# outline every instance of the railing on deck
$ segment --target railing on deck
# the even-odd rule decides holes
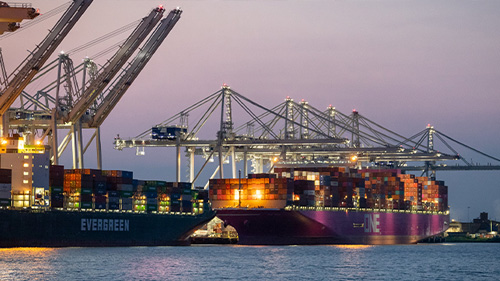
[[[0,8],[3,7],[21,8],[32,8],[32,4],[30,3],[20,3],[6,2],[0,1]]]

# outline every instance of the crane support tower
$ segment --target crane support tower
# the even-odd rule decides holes
[[[74,0],[70,6],[42,42],[24,61],[10,76],[8,84],[0,93],[0,114],[2,129],[2,135],[6,135],[8,131],[8,126],[4,117],[5,113],[18,97],[47,60],[74,26],[93,1],[94,0]]]
[[[87,112],[115,76],[144,40],[161,19],[164,13],[164,8],[160,6],[152,10],[140,23],[115,54],[103,67],[101,72],[90,82],[82,85],[81,94],[78,98],[68,110],[68,113],[60,111],[59,105],[56,103],[57,118],[62,120],[65,123],[71,123],[73,155],[73,166],[77,168],[84,168],[83,158],[84,150],[83,146],[82,125],[88,120],[81,120],[82,116]],[[57,131],[57,128],[52,129]]]
[[[97,151],[97,160],[98,168],[102,167],[100,127],[104,121],[123,96],[130,86],[140,73],[178,21],[182,12],[179,8],[178,8],[171,11],[167,17],[163,19],[153,33],[148,39],[144,47],[142,47],[134,59],[115,81],[111,86],[107,93],[103,93],[104,99],[94,108],[95,112],[88,123],[88,128],[96,128],[95,134],[95,139]]]

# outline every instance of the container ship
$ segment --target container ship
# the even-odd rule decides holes
[[[45,152],[44,146],[29,146],[19,145],[22,138],[17,136],[1,140],[0,147],[0,247],[54,247],[77,246],[137,246],[188,245],[190,236],[195,230],[214,218],[215,214],[210,205],[207,191],[192,188],[190,183],[134,179],[131,171],[86,169],[66,169],[59,165],[50,165],[49,154]]]
[[[250,245],[350,244],[411,244],[443,232],[449,227],[449,214],[447,188],[443,182],[403,173],[399,170],[354,169],[347,167],[316,167],[298,166],[275,168],[273,174],[251,174],[245,179],[218,179],[210,180],[210,198],[219,218],[226,224],[234,227],[238,233],[239,244]]]

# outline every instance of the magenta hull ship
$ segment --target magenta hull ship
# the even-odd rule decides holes
[[[299,208],[293,209],[289,208],[281,209],[219,209],[217,215],[225,224],[233,226],[237,230],[239,237],[239,244],[246,245],[293,245],[316,244],[367,244],[371,245],[392,244],[411,244],[416,243],[420,240],[442,233],[449,227],[449,214],[441,212],[415,212],[391,210],[390,212],[379,212],[372,210],[358,211],[339,208]]]

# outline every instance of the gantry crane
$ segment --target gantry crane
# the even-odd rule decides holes
[[[74,0],[73,2],[42,42],[23,62],[10,76],[7,86],[0,92],[0,113],[2,133],[5,136],[8,132],[8,128],[7,119],[3,117],[7,111],[40,69],[73,27],[93,1],[94,0]]]
[[[159,137],[150,129],[131,139],[125,140],[115,137],[115,149],[135,148],[143,155],[144,147],[176,147],[177,151],[176,163],[177,181],[180,181],[180,148],[185,147],[189,169],[189,181],[194,183],[209,161],[217,155],[218,164],[211,178],[218,173],[223,177],[223,164],[226,159],[231,158],[233,179],[236,175],[235,162],[242,161],[245,175],[247,171],[247,161],[251,161],[254,172],[267,172],[262,168],[268,164],[271,170],[275,164],[300,165],[310,164],[317,165],[336,165],[389,167],[407,170],[421,170],[434,176],[435,170],[457,170],[458,166],[437,165],[436,161],[463,160],[467,163],[460,154],[444,141],[444,137],[487,158],[500,162],[500,159],[488,155],[454,140],[429,126],[422,132],[408,138],[398,134],[368,119],[355,110],[349,115],[343,114],[330,105],[326,111],[319,110],[303,100],[298,103],[287,97],[283,103],[271,108],[266,108],[223,85],[222,89],[155,126],[152,128],[179,128],[174,123],[180,121],[182,130],[177,130],[179,134]],[[199,139],[200,130],[220,105],[220,126],[215,139]],[[234,127],[232,103],[237,103],[252,118],[238,127]],[[195,112],[201,117],[192,128],[188,128],[186,119],[189,114],[208,104],[208,109],[203,113]],[[433,140],[434,136],[439,138],[452,152],[446,153],[435,150]],[[467,165],[461,169],[500,170],[500,165]],[[194,155],[200,155],[206,159],[198,173],[194,176]],[[264,113],[258,115],[251,110],[251,106]],[[415,163],[425,163],[424,167],[412,165]]]
[[[7,31],[12,32],[20,28],[19,22],[26,19],[33,19],[40,14],[38,10],[34,8],[28,3],[7,3],[3,1],[0,1],[0,35]]]
[[[147,36],[160,20],[163,16],[164,10],[161,6],[155,9],[146,17],[142,21],[116,53],[107,63],[95,79],[84,89],[80,98],[76,100],[68,115],[61,118],[66,122],[76,123],[86,112],[113,78],[132,55]]]
[[[27,132],[40,129],[44,130],[42,140],[47,136],[51,137],[50,143],[52,147],[52,163],[57,164],[59,158],[69,143],[72,143],[73,151],[73,168],[83,167],[83,155],[92,141],[96,139],[98,168],[102,168],[102,163],[100,151],[100,143],[99,128],[141,71],[178,21],[182,12],[179,8],[173,10],[161,22],[150,36],[144,45],[140,47],[133,60],[122,67],[127,61],[123,55],[130,57],[161,18],[164,9],[160,7],[155,9],[141,21],[127,40],[117,52],[108,64],[99,69],[96,63],[91,58],[85,58],[83,62],[77,66],[73,65],[68,53],[61,53],[58,58],[47,65],[33,81],[44,75],[56,70],[58,78],[40,90],[34,96],[24,92],[20,95],[22,108],[10,110],[11,128]],[[73,110],[77,110],[78,102],[84,99],[85,91],[90,92],[96,99],[90,102],[91,106],[83,111],[84,115],[75,122],[69,121],[69,117]],[[96,130],[86,147],[83,147],[81,130],[91,128]],[[57,129],[71,129],[60,144],[57,140]],[[129,29],[129,25],[111,33],[115,35]],[[118,77],[113,78],[111,71],[122,70]],[[94,44],[97,39],[84,45]],[[77,74],[82,75],[81,80],[77,79]],[[30,118],[23,119],[24,113]],[[98,90],[104,84],[104,90]],[[98,56],[102,55],[105,51],[101,51]],[[115,67],[108,67],[114,63]],[[81,105],[83,109],[86,105]],[[78,47],[74,50],[82,48]]]
[[[87,120],[81,120],[82,116],[86,113],[95,101],[117,73],[121,70],[122,67],[133,54],[151,31],[157,24],[163,16],[164,11],[164,7],[157,7],[151,11],[149,15],[143,19],[137,27],[110,60],[102,67],[102,71],[93,79],[89,83],[83,82],[81,90],[77,96],[73,95],[75,99],[69,108],[61,108],[59,104],[56,104],[57,119],[62,119],[63,122],[71,124],[72,140],[76,147],[76,154],[74,151],[74,164],[78,168],[83,168],[83,151],[82,124]],[[53,123],[53,131],[57,130],[57,122],[54,118]],[[54,163],[57,163],[57,157],[54,157]],[[54,150],[54,156],[59,155]],[[58,145],[53,145],[56,150]],[[56,97],[56,102],[58,101],[59,97]]]
[[[148,62],[178,21],[182,12],[179,8],[178,8],[171,11],[167,17],[163,19],[151,36],[148,39],[144,47],[142,47],[134,59],[121,74],[113,85],[107,91],[103,93],[103,99],[93,109],[94,113],[91,113],[91,118],[88,123],[88,127],[98,128],[104,121],[107,117]]]
[[[102,168],[102,161],[100,133],[100,127],[104,121],[123,96],[130,86],[146,65],[180,18],[182,11],[178,8],[173,10],[172,10],[166,18],[162,20],[156,29],[135,57],[133,61],[123,70],[121,74],[109,88],[102,94],[103,98],[95,106],[91,107],[90,119],[87,123],[87,127],[96,129],[94,136],[97,147],[97,158],[98,168]]]

